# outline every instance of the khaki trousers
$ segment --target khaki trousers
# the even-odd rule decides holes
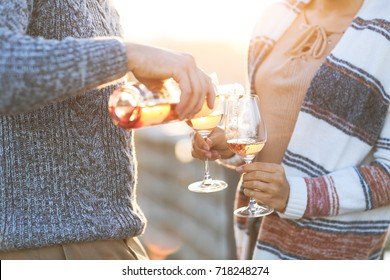
[[[57,245],[40,248],[26,249],[8,252],[0,252],[0,259],[3,260],[147,260],[148,256],[138,238],[134,237],[123,240],[105,240]]]

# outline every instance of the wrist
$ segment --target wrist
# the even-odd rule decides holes
[[[227,153],[223,152],[222,155],[221,153],[222,157],[223,160],[233,158],[233,157],[238,154],[236,154],[230,151],[230,148],[228,151],[230,152],[225,152]]]
[[[221,164],[231,168],[234,168],[243,164],[244,164],[244,162],[242,158],[238,155],[233,153],[231,157],[223,159],[216,160]]]
[[[125,43],[127,59],[128,66],[128,70],[129,72],[133,72],[137,67],[140,63],[136,60],[140,58],[140,45],[133,43],[127,42]]]

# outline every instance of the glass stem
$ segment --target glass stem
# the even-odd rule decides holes
[[[205,166],[204,177],[203,181],[202,186],[208,186],[212,184],[213,179],[211,177],[209,170],[209,162],[207,158],[205,161]],[[208,135],[211,132],[204,130],[199,131],[199,132],[204,140],[206,140]]]
[[[255,199],[252,197],[251,196],[249,202],[248,207],[249,209],[252,213],[256,211],[256,207],[257,203]]]
[[[205,170],[204,174],[203,185],[211,185],[212,181],[212,180],[209,170],[209,162],[207,158],[205,161]]]
[[[253,213],[256,211],[256,206],[257,204],[256,200],[252,197],[251,196],[249,202],[248,207],[249,211]],[[249,157],[251,158],[244,158],[245,163],[247,164],[251,163],[254,157],[254,156]]]

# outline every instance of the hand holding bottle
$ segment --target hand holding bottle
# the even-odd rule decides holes
[[[178,84],[171,78],[163,82],[156,80],[157,86],[151,86],[150,82],[147,86],[139,82],[127,83],[115,89],[109,99],[109,112],[113,122],[118,126],[125,129],[133,129],[155,125],[163,124],[180,120],[175,108],[180,104],[181,96],[181,91]],[[236,83],[232,84],[215,86],[219,97],[230,96],[240,96],[243,92],[243,87],[239,84]],[[208,116],[215,110],[208,108],[207,100],[203,100],[203,104],[200,110],[193,119]]]
[[[126,47],[128,56],[128,65],[129,69],[139,81],[149,87],[154,84],[170,78],[172,78],[178,83],[181,93],[180,100],[175,109],[178,115],[179,119],[192,118],[196,113],[200,111],[206,97],[209,109],[214,107],[215,91],[211,78],[200,69],[197,66],[194,59],[190,54],[175,52],[154,47],[130,43],[126,43]]]

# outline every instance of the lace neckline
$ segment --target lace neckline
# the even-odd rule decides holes
[[[307,56],[311,56],[315,59],[321,58],[323,55],[329,43],[329,36],[335,34],[343,34],[344,31],[335,31],[327,30],[322,26],[317,25],[313,25],[309,23],[305,14],[305,10],[303,10],[301,14],[303,18],[303,23],[300,24],[299,28],[304,30],[302,34],[298,37],[296,41],[289,50],[293,58],[303,58]]]

